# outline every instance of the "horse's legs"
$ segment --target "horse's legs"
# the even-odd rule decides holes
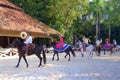
[[[109,54],[112,55],[114,48],[115,47],[111,47],[110,50],[111,53]]]
[[[19,58],[18,62],[16,66],[16,69],[18,67],[21,59],[21,56],[19,56]]]
[[[69,57],[68,61],[70,61],[70,52],[68,52]]]
[[[87,58],[92,57],[93,54],[92,51],[90,51],[88,56],[89,57]]]
[[[111,56],[113,52],[113,51],[111,49],[110,54]]]
[[[105,51],[105,49],[103,49],[104,51],[104,56],[106,54]]]
[[[56,55],[57,53],[57,62],[59,60],[59,56],[57,51]]]
[[[26,65],[27,69],[29,65],[27,61],[25,56],[23,56],[24,62],[25,60],[27,67]]]
[[[99,45],[98,50],[98,56],[100,56],[101,52],[100,54],[101,48]]]
[[[54,56],[57,55],[57,62],[59,59],[58,51],[57,53],[55,50],[53,55],[52,62],[54,60]]]
[[[84,57],[83,50],[83,48],[82,48],[78,50],[82,51],[81,52],[81,56]]]
[[[65,51],[66,55],[65,56],[66,59],[67,55],[69,56],[68,61],[70,61],[70,52],[69,51]]]
[[[54,57],[56,53],[57,52],[53,51],[54,52],[52,60],[53,62],[54,58]]]
[[[65,58],[66,58],[68,54],[66,52]]]
[[[68,50],[66,53],[66,57],[68,55],[69,56],[68,61],[70,61],[70,52]]]
[[[85,54],[81,53],[82,57],[84,57],[84,55]]]
[[[55,52],[53,55],[52,62],[54,60]]]
[[[37,57],[39,58],[40,62],[38,66],[39,68],[41,66],[42,62],[42,58],[40,54],[36,54]]]

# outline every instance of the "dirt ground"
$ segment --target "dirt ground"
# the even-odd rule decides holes
[[[60,59],[59,61],[55,61],[57,60],[52,61],[52,53],[47,53],[47,64],[40,67],[39,68],[37,67],[39,62],[38,58],[35,55],[29,56],[27,58],[29,65],[28,69],[27,67],[26,69],[26,65],[23,59],[22,59],[19,67],[17,68],[15,68],[15,64],[16,65],[18,60],[18,56],[14,57],[0,57],[0,80],[120,80],[120,57],[119,53],[115,54],[111,56],[107,53],[106,55],[97,56],[95,55],[91,58],[87,58],[88,54],[86,51],[85,56],[84,58],[81,57],[80,52],[75,52],[77,56],[75,57],[74,58],[71,54],[71,61],[68,62],[67,59],[64,58],[65,53],[59,53]]]

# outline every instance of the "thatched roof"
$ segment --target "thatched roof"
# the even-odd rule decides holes
[[[49,27],[43,23],[38,21],[26,14],[25,14],[23,10],[15,5],[6,0],[0,0],[0,36],[9,36],[20,37],[20,32],[23,31],[28,31],[32,33],[33,37],[48,37],[48,34],[52,35],[56,35],[59,36],[60,34],[59,32]]]

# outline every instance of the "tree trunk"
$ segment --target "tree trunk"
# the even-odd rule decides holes
[[[98,13],[96,16],[96,41],[98,38]]]

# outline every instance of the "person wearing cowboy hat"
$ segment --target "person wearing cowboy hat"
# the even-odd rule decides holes
[[[26,48],[26,52],[25,55],[28,55],[28,49],[30,46],[31,43],[32,45],[32,37],[30,32],[26,34],[28,35],[27,36],[24,42],[26,45],[25,50]]]

